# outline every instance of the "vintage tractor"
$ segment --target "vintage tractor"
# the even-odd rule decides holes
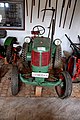
[[[5,30],[0,30],[0,58],[4,58],[5,56],[5,48],[2,44],[2,40],[1,39],[6,37],[7,35],[7,31]]]
[[[4,43],[6,54],[5,52],[6,59],[8,63],[16,63],[17,61],[18,56],[19,57],[18,53],[20,52],[21,48],[21,46],[19,46],[19,42],[18,42],[16,37],[7,37],[7,38]],[[15,45],[16,45],[16,46],[15,47]]]
[[[18,42],[16,37],[7,37],[4,42],[4,45],[0,44],[0,58],[6,58],[6,62],[11,63],[14,61],[15,63],[17,58],[18,58],[18,54],[21,49],[21,46],[19,46],[19,42]],[[7,31],[5,30],[0,30],[0,38],[5,38],[7,35]],[[14,45],[17,45],[17,47],[14,47]]]
[[[43,35],[45,31],[45,28],[42,26],[38,25],[33,28],[32,33],[37,34],[35,37],[25,37],[23,45],[22,56],[22,62],[26,64],[25,66],[27,70],[26,72],[22,72],[18,69],[19,65],[17,66],[13,66],[12,70],[11,85],[11,90],[13,95],[16,95],[19,91],[19,82],[21,81],[26,84],[42,87],[44,86],[48,87],[52,87],[55,86],[56,91],[59,97],[62,98],[62,99],[70,96],[72,91],[72,80],[68,72],[66,71],[62,71],[61,67],[60,69],[61,63],[61,42],[59,38],[53,41],[52,37],[51,39],[47,37],[39,36],[42,35]],[[50,67],[52,67],[53,74],[50,74]],[[32,68],[31,69],[29,72],[28,68]],[[37,28],[37,32],[36,30]]]
[[[65,66],[66,71],[68,71],[72,78],[72,81],[75,82],[80,82],[80,43],[73,43],[69,37],[65,34],[65,35],[69,41],[70,42],[70,46],[72,49],[72,53],[71,53],[66,61],[66,68]],[[80,41],[80,37],[78,35],[78,37]]]

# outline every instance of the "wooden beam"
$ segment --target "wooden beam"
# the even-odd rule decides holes
[[[35,95],[35,96],[40,97],[42,92],[42,87],[40,86],[36,86]]]

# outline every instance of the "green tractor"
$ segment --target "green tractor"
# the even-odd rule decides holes
[[[11,36],[7,37],[7,31],[6,30],[0,30],[0,39],[5,38],[6,36],[7,38],[5,39],[3,47],[0,42],[0,58],[6,58],[6,61],[7,63],[11,63],[13,61],[13,58],[14,58],[15,47],[14,47],[14,44],[19,44],[16,37],[11,37]],[[19,46],[19,45],[18,45]],[[16,48],[17,48],[17,47]],[[18,47],[19,48],[19,47]]]
[[[9,37],[11,36],[7,37],[4,43],[5,48],[5,52],[6,62],[8,63],[12,63],[12,62],[14,59],[14,50],[15,52],[14,44],[18,44],[17,38],[15,37]]]
[[[34,37],[25,37],[22,50],[22,60],[24,65],[27,69],[30,68],[31,68],[31,70],[24,73],[23,71],[23,73],[19,71],[18,66],[13,66],[12,71],[11,86],[12,94],[15,95],[19,92],[19,82],[21,81],[26,84],[37,86],[44,87],[44,86],[49,87],[55,87],[55,89],[59,97],[63,99],[64,98],[66,98],[70,96],[72,91],[72,81],[70,76],[68,72],[61,69],[61,43],[60,39],[58,39],[54,40],[54,41],[47,37],[39,36],[42,35],[43,35],[45,31],[45,28],[43,26],[37,25],[39,26],[35,26],[32,31],[32,34],[34,34]],[[50,71],[50,67],[52,67],[53,74],[51,76]]]
[[[2,46],[0,43],[0,58],[2,58],[6,57],[8,63],[10,63],[12,58],[13,47],[14,46],[12,45],[17,43],[17,38],[15,37],[8,37],[7,36],[7,31],[5,30],[0,30],[0,39],[7,37],[4,41],[4,45]]]

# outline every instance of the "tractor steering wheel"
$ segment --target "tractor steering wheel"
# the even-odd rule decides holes
[[[43,35],[45,32],[45,28],[43,26],[39,25],[35,26],[34,26],[32,30],[33,31],[39,31],[39,35]]]

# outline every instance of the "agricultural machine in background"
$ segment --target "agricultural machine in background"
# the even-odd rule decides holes
[[[69,37],[65,34],[65,35],[69,41],[70,42],[70,46],[72,49],[72,53],[71,54],[66,61],[66,71],[68,71],[72,78],[72,81],[75,82],[80,82],[80,37],[78,34],[79,43],[73,43]]]
[[[25,73],[21,71],[18,69],[19,65],[18,63],[18,66],[14,66],[14,64],[12,69],[11,86],[11,90],[13,95],[16,95],[19,91],[19,82],[21,81],[26,84],[32,85],[36,87],[37,86],[41,87],[45,86],[47,87],[51,87],[55,86],[55,89],[57,93],[60,98],[65,98],[70,96],[72,91],[72,81],[71,77],[67,71],[62,71],[61,67],[60,69],[61,63],[61,43],[60,39],[57,39],[53,41],[53,37],[50,38],[41,36],[39,35],[43,35],[45,31],[45,28],[42,26],[38,25],[34,27],[32,31],[33,34],[36,34],[35,37],[25,37],[22,50],[22,55],[21,53],[23,63],[21,64],[25,63],[27,71]],[[49,69],[52,65],[52,69],[53,73],[51,75],[50,73],[50,69]],[[30,70],[30,72],[28,68],[32,69]],[[52,28],[53,30],[53,26],[52,24]],[[52,33],[53,35],[53,31],[52,29]],[[56,71],[58,72],[55,72]]]
[[[6,53],[5,48],[2,44],[2,40],[1,39],[6,37],[7,35],[7,34],[6,30],[0,30],[0,58],[4,58],[5,56],[5,51]]]
[[[20,47],[16,37],[7,37],[4,42],[4,43],[3,47],[0,43],[0,58],[6,58],[6,61],[9,63],[15,62],[13,63],[17,62],[17,58],[20,56],[18,55],[20,50],[21,50],[21,45]],[[7,32],[4,30],[0,30],[0,38],[5,38],[7,36]],[[15,44],[19,46],[15,47],[14,46]]]
[[[19,53],[21,49],[21,46],[19,46],[19,42],[18,42],[16,37],[7,37],[7,38],[4,43],[4,44],[6,51],[6,59],[8,63],[16,63],[17,61],[18,58],[19,60]]]

